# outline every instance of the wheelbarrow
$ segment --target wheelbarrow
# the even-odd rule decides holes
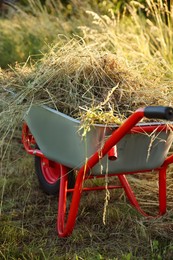
[[[142,210],[128,181],[125,175],[148,172],[158,172],[159,192],[159,212],[155,217],[163,215],[166,211],[166,172],[169,164],[173,163],[173,154],[169,153],[173,140],[173,108],[161,106],[150,106],[138,109],[127,118],[120,126],[114,125],[106,125],[98,124],[92,125],[90,130],[83,139],[82,136],[81,122],[60,112],[45,106],[41,106],[33,105],[26,114],[24,118],[25,122],[23,126],[22,135],[22,141],[26,151],[30,154],[35,156],[35,164],[36,170],[40,184],[45,192],[49,194],[58,194],[57,232],[59,237],[65,237],[70,235],[74,229],[80,201],[83,191],[102,190],[106,189],[105,184],[104,186],[88,187],[84,186],[85,181],[89,179],[100,178],[115,176],[119,179],[120,185],[108,185],[107,189],[123,189],[129,201],[143,216],[150,217],[147,213]],[[67,194],[71,192],[72,196],[69,211],[66,210]],[[139,122],[144,117],[148,118],[147,123]],[[152,119],[161,119],[155,121]]]

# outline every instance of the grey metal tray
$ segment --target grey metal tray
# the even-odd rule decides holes
[[[24,118],[40,149],[47,158],[60,163],[69,167],[78,169],[85,163],[87,158],[88,158],[98,150],[100,150],[105,141],[117,127],[116,125],[109,126],[96,124],[92,126],[90,131],[87,134],[85,138],[82,138],[82,130],[80,130],[81,122],[60,112],[45,106],[32,106],[26,114]],[[163,131],[150,134],[142,133],[128,134],[118,142],[117,146],[118,158],[114,161],[108,160],[107,154],[92,170],[92,174],[119,173],[154,169],[162,165],[165,159],[173,141],[173,135],[172,131]],[[148,124],[138,124],[139,127],[143,127]]]

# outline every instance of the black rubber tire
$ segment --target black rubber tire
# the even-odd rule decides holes
[[[60,181],[57,177],[57,179],[56,181],[49,183],[51,182],[48,182],[43,173],[41,163],[42,165],[42,158],[35,156],[35,168],[39,183],[40,187],[46,194],[51,195],[57,195],[59,191]],[[74,188],[75,182],[75,175],[73,170],[71,170],[68,175],[68,188]],[[56,162],[50,161],[48,162],[52,163],[50,162],[54,163]],[[70,169],[68,170],[70,171]]]

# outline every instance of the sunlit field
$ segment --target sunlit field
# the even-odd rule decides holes
[[[96,123],[121,125],[130,114],[140,107],[160,105],[173,106],[173,3],[159,0],[133,1],[74,1],[47,1],[44,5],[38,1],[19,1],[14,7],[9,7],[0,14],[0,129],[1,136],[0,148],[0,259],[126,259],[173,259],[173,200],[172,196],[173,188],[173,167],[169,167],[167,174],[167,211],[165,215],[156,219],[149,219],[142,216],[131,206],[122,190],[97,191],[83,193],[74,230],[71,236],[64,238],[59,238],[56,231],[57,203],[57,196],[46,195],[40,187],[35,173],[34,158],[26,153],[21,142],[21,134],[24,115],[33,104],[43,104],[81,121],[81,127],[84,137],[92,124]],[[129,176],[129,180],[136,194],[142,208],[151,215],[156,215],[158,211],[158,176],[154,172],[135,176]],[[90,186],[100,184],[100,180],[89,181]],[[103,179],[102,185],[106,185],[106,179]]]

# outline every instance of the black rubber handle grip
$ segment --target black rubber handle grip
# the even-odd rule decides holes
[[[173,107],[157,106],[149,106],[144,109],[144,116],[147,118],[159,119],[163,119],[171,121],[173,121]]]

